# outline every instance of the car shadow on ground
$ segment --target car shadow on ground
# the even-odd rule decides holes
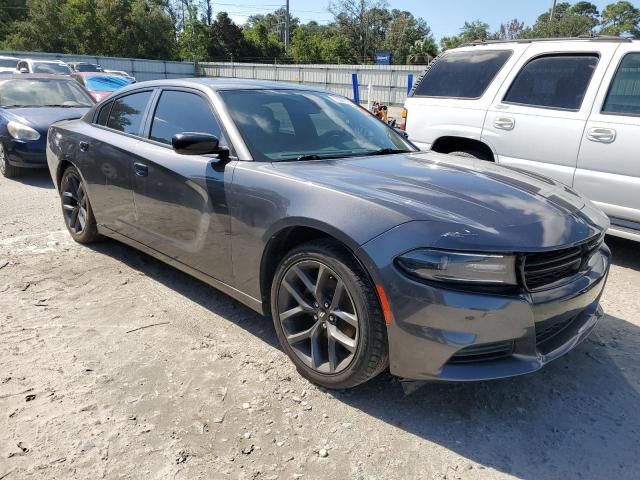
[[[613,256],[613,264],[615,265],[640,271],[640,256],[639,252],[640,244],[637,242],[622,238],[609,235],[605,238],[605,242],[611,249]]]
[[[54,185],[49,172],[47,169],[22,169],[17,177],[10,179],[30,186],[48,189],[53,189]]]
[[[405,395],[397,379],[386,373],[355,389],[331,393],[336,399],[398,429],[456,453],[474,463],[476,468],[493,469],[522,479],[608,478],[635,479],[640,468],[640,415],[637,410],[640,403],[640,328],[623,319],[607,315],[590,338],[570,353],[531,375],[498,381],[461,384],[430,383],[410,395]],[[128,246],[109,240],[93,245],[95,250],[119,260],[209,310],[236,324],[275,348],[279,347],[271,322],[217,290]],[[640,261],[632,253],[633,243],[609,238],[617,265],[639,268]],[[429,444],[425,443],[423,457],[429,459]],[[453,471],[451,478],[459,478],[460,472]]]

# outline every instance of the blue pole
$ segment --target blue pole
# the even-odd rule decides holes
[[[358,106],[360,103],[359,86],[357,73],[352,73],[353,96],[354,101]]]
[[[413,74],[411,73],[408,74],[407,89],[407,95],[410,93],[413,85]]]

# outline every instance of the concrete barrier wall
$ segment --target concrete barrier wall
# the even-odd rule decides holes
[[[323,88],[348,97],[353,98],[352,73],[357,73],[360,90],[360,100],[366,103],[368,86],[371,85],[371,95],[372,101],[381,101],[389,105],[402,105],[406,99],[408,75],[413,74],[415,80],[427,67],[418,65],[326,65],[322,64],[314,65],[303,64],[297,65],[259,64],[220,62],[200,62],[198,66],[200,76],[252,79],[293,82]]]

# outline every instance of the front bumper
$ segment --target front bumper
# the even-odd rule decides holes
[[[8,156],[9,163],[14,166],[24,168],[47,168],[47,162],[45,148],[46,141],[42,137],[38,140],[32,141],[10,139],[5,142],[5,149]]]
[[[511,294],[479,293],[452,289],[411,279],[397,269],[391,262],[376,271],[374,281],[384,287],[394,318],[388,328],[390,370],[393,375],[412,380],[473,381],[502,378],[533,372],[571,350],[588,336],[602,315],[599,302],[606,280],[611,258],[610,250],[603,244],[589,262],[589,268],[571,282],[556,288],[533,293],[524,291]],[[374,241],[364,247],[363,251],[366,264],[384,249]]]

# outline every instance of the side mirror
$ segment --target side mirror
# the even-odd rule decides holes
[[[219,140],[215,135],[197,132],[183,132],[174,135],[172,139],[172,144],[173,148],[177,153],[185,155],[200,155],[221,153],[228,151],[219,147]]]
[[[409,136],[407,132],[398,127],[393,127],[395,132],[403,137],[403,138],[408,139]]]

